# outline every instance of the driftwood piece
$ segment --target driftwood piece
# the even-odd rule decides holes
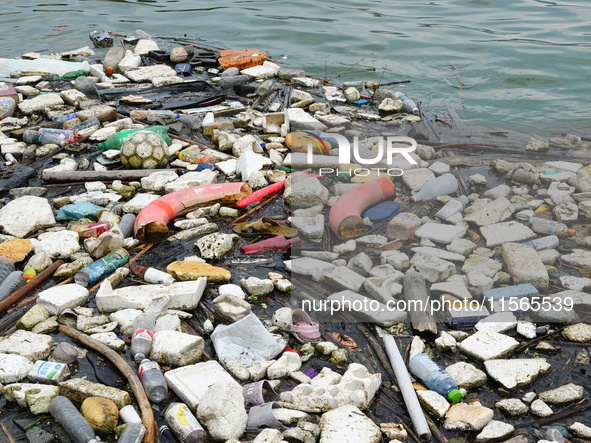
[[[61,324],[58,328],[60,332],[78,341],[82,344],[102,354],[117,367],[117,368],[127,379],[139,406],[141,413],[142,422],[147,430],[142,443],[155,443],[155,421],[153,411],[143,386],[139,378],[134,371],[124,359],[118,353],[102,343],[79,331]]]
[[[41,179],[46,182],[78,182],[104,180],[109,181],[117,180],[128,181],[137,180],[146,177],[155,172],[172,171],[178,171],[175,169],[139,169],[135,170],[119,170],[97,171],[41,171],[40,176]]]

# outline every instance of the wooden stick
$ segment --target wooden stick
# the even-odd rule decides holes
[[[429,297],[425,279],[420,273],[407,273],[403,281],[403,296],[409,306],[411,300],[416,300],[417,306],[429,306]],[[437,327],[434,316],[427,309],[423,310],[415,309],[408,309],[407,312],[413,328],[419,332],[429,332],[435,335],[437,334]]]
[[[136,170],[119,170],[97,171],[49,171],[47,170],[41,171],[40,177],[43,181],[50,182],[81,182],[101,180],[137,180],[156,172],[171,171],[177,172],[177,169],[140,169]]]
[[[127,379],[138,403],[141,413],[142,421],[147,430],[142,443],[155,443],[155,421],[153,411],[142,384],[139,378],[125,360],[115,351],[87,335],[75,329],[62,325],[58,325],[58,331],[78,341],[84,345],[104,355],[110,362],[114,364]]]
[[[7,437],[10,443],[16,443],[14,439],[7,428],[4,423],[2,423],[2,427],[3,431]]]
[[[53,275],[60,265],[64,263],[62,260],[58,260],[46,269],[24,286],[14,292],[8,297],[0,303],[0,316],[4,313],[14,304],[21,301],[24,298],[33,292],[38,288],[48,279]]]

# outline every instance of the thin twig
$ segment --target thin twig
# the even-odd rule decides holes
[[[3,422],[2,424],[2,428],[10,443],[16,443],[14,439],[7,428]]]
[[[348,71],[361,62],[375,53],[375,51],[372,51],[371,53],[364,57],[359,60],[342,71],[338,72],[332,77],[327,80],[327,82],[330,82],[341,75]]]

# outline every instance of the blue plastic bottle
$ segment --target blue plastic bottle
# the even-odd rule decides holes
[[[419,353],[412,356],[409,361],[409,369],[412,374],[423,382],[429,389],[434,391],[445,397],[452,403],[457,403],[461,401],[462,395],[458,388],[457,384],[449,374],[433,361],[424,353]]]

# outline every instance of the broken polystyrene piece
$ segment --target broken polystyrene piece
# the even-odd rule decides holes
[[[105,280],[101,285],[96,295],[95,301],[100,312],[113,312],[122,309],[148,309],[153,303],[157,303],[165,297],[169,299],[166,302],[166,307],[170,309],[177,309],[188,310],[196,308],[200,300],[207,283],[207,278],[201,277],[194,281],[179,282],[165,285],[153,285],[131,286],[115,289],[113,289],[109,281]]]
[[[250,367],[256,361],[269,360],[281,353],[287,344],[283,338],[281,341],[276,340],[274,336],[268,332],[255,314],[252,313],[230,325],[218,325],[211,336],[218,358],[223,362],[230,360],[236,360],[246,367]]]

